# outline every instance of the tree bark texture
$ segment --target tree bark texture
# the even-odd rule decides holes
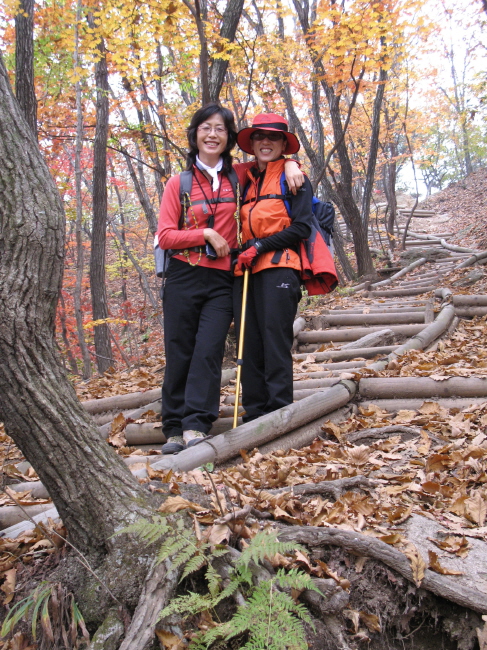
[[[90,265],[90,283],[92,303],[93,320],[107,320],[109,315],[105,273],[106,236],[107,226],[107,146],[109,113],[108,84],[108,74],[104,44],[101,41],[99,47],[101,56],[95,65],[95,79],[97,91],[96,108],[96,129],[93,153],[93,210],[92,235]],[[108,325],[106,322],[94,327],[94,339],[98,370],[101,374],[108,370],[113,363],[113,359]]]
[[[5,424],[6,430],[32,465],[52,497],[72,540],[79,548],[103,551],[111,544],[110,537],[121,526],[146,512],[147,495],[132,477],[124,464],[99,437],[96,427],[79,402],[61,367],[54,340],[55,314],[63,275],[65,222],[62,202],[32,133],[24,119],[10,89],[5,68],[0,58],[0,418]]]
[[[29,125],[36,138],[37,138],[37,102],[35,94],[34,73],[34,0],[21,0],[15,18],[16,44],[16,85],[15,83],[16,96],[25,119]]]

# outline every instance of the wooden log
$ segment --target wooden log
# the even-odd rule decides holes
[[[312,353],[299,353],[292,356],[295,361],[304,361],[312,354],[316,362],[329,360],[338,361],[344,361],[348,359],[362,358],[369,359],[381,355],[389,354],[398,348],[399,346],[391,345],[393,346],[388,346],[368,348],[364,348],[352,350],[343,350]]]
[[[472,256],[467,259],[457,266],[455,270],[466,268],[478,262],[487,258],[487,251],[486,251],[479,253]]]
[[[353,409],[351,405],[348,405],[317,419],[305,425],[266,444],[259,447],[260,453],[265,454],[271,453],[280,450],[286,451],[290,449],[300,449],[311,444],[315,438],[323,434],[322,427],[326,422],[330,421],[336,424],[343,422],[349,418]]]
[[[399,313],[401,314],[406,312],[411,313],[419,313],[424,312],[424,305],[418,306],[398,305],[394,304],[390,306],[385,303],[378,305],[372,303],[369,305],[342,310],[323,310],[321,315],[311,317],[311,324],[313,325],[313,329],[323,329],[321,322],[326,322],[326,318],[328,314],[336,315],[351,314],[363,314],[365,308],[368,313],[392,313]]]
[[[482,306],[487,307],[487,295],[453,295],[453,303],[455,307],[460,306],[464,307],[469,306]]]
[[[303,330],[306,325],[306,321],[303,317],[299,317],[294,321],[293,326],[293,334],[294,338],[296,338],[299,332]]]
[[[356,388],[354,382],[343,380],[337,385],[304,399],[298,403],[293,403],[274,412],[242,425],[230,431],[200,443],[171,457],[164,457],[153,465],[153,469],[172,469],[176,471],[188,471],[208,463],[220,464],[238,455],[241,448],[251,449],[267,443],[281,436],[340,408],[346,404],[354,397]],[[139,471],[142,477],[143,471]]]
[[[343,372],[343,370],[358,368],[362,367],[366,365],[366,361],[352,361],[348,362],[341,362],[326,364],[322,364],[323,371],[311,371],[313,372],[304,371],[305,376],[310,377],[323,377],[330,376],[329,373],[332,372]]]
[[[26,531],[34,528],[34,524],[28,519],[24,519],[18,523],[2,530],[0,530],[0,537],[11,539],[14,539]],[[42,522],[47,523],[49,519],[56,520],[58,517],[57,509],[51,505],[50,508],[39,514],[32,516],[32,519],[37,523]]]
[[[305,380],[297,382],[293,382],[293,400],[298,401],[316,392],[322,391],[340,382],[340,377],[332,377],[330,378],[325,378],[313,380],[308,380],[314,383],[314,385],[306,386],[301,385],[308,382]],[[224,404],[227,405],[235,404],[235,395],[227,395],[224,399]]]
[[[158,400],[161,394],[161,388],[156,388],[148,391],[133,393],[86,401],[81,402],[84,408],[91,414],[98,414],[116,410],[120,411],[140,408]],[[221,386],[227,385],[236,375],[236,368],[222,370]]]
[[[44,504],[24,506],[21,509],[18,505],[12,506],[4,506],[0,507],[0,530],[3,530],[24,521],[27,517],[26,512],[29,516],[34,517],[47,511],[52,509],[53,505],[51,501],[49,504]]]
[[[469,307],[455,307],[455,314],[459,317],[465,318],[474,317],[481,317],[487,315],[487,307],[480,307],[482,306],[476,307],[473,306]]]
[[[125,429],[125,436],[128,446],[136,446],[140,444],[162,444],[166,442],[166,438],[163,432],[161,423],[143,423],[139,424],[133,423],[127,425]],[[154,428],[154,424],[160,425]]]
[[[423,331],[415,335],[402,345],[388,355],[387,359],[375,362],[369,365],[374,370],[382,370],[388,366],[389,362],[396,359],[405,352],[409,350],[416,349],[423,350],[435,340],[445,333],[450,328],[455,317],[454,312],[454,306],[446,301],[451,297],[451,290],[443,288],[436,290],[435,297],[441,298],[444,302],[440,311],[434,322],[427,325]]]
[[[382,331],[385,328],[373,327],[367,328],[363,327],[362,328],[327,330],[317,330],[306,332],[301,332],[298,336],[298,341],[302,344],[312,343],[343,342],[355,341],[372,332]],[[387,328],[393,331],[395,335],[410,336],[414,335],[422,331],[426,325],[423,324],[413,324],[409,325],[392,325]]]
[[[436,381],[427,377],[388,377],[386,378],[362,378],[359,383],[359,393],[361,398],[367,399],[418,398],[447,397],[487,397],[487,378],[463,377],[451,377],[442,381]]]
[[[392,344],[394,340],[395,334],[392,329],[384,329],[376,332],[373,332],[355,341],[346,344],[341,347],[342,350],[349,349],[354,349],[383,346]]]
[[[110,397],[86,401],[82,402],[83,407],[91,414],[97,414],[107,412],[105,411],[135,409],[155,401],[161,396],[161,389],[157,388],[148,391],[132,393]]]
[[[405,313],[395,312],[344,314],[328,314],[323,317],[323,327],[336,326],[373,325],[382,324],[403,324],[420,323],[424,322],[424,312],[410,312],[406,311]],[[303,332],[298,335],[298,341],[301,341]]]
[[[423,265],[427,262],[426,258],[422,257],[401,270],[385,280],[375,283],[371,285],[371,289],[372,289],[389,284],[410,272],[416,268]]]
[[[405,243],[406,243],[407,248],[409,246],[413,247],[416,246],[420,247],[425,245],[423,241],[417,241],[409,239],[407,239]],[[441,244],[442,239],[432,239],[428,241],[428,246],[432,246],[434,247],[436,245]]]
[[[422,278],[415,280],[407,280],[400,283],[396,286],[400,289],[413,288],[418,288],[426,286],[433,285],[437,286],[440,281],[440,276],[436,274],[436,276],[423,279]]]
[[[408,399],[404,398],[398,399],[380,399],[364,400],[359,402],[358,407],[367,408],[372,405],[380,408],[386,411],[392,412],[396,412],[400,410],[409,410],[416,411],[420,409],[425,402],[432,402],[437,403],[442,407],[446,409],[455,409],[462,410],[471,406],[485,404],[487,400],[485,397],[453,398],[441,398],[437,397],[432,399],[426,398],[418,398]]]
[[[450,244],[443,239],[441,239],[442,246],[451,251],[456,252],[475,254],[478,254],[480,251],[473,249],[456,245]]]
[[[394,297],[407,296],[418,295],[432,291],[436,288],[434,285],[417,288],[405,289],[400,289],[388,291],[370,291],[365,294],[367,298],[388,297]]]

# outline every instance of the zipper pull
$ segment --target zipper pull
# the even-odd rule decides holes
[[[290,260],[289,249],[286,249],[286,262],[289,262]]]
[[[208,207],[205,201],[202,206],[203,213],[206,215],[207,213],[208,215]]]

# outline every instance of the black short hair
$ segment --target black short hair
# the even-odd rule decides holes
[[[186,162],[188,171],[192,168],[196,161],[196,157],[198,153],[196,134],[198,126],[209,119],[213,115],[217,114],[221,115],[228,133],[228,141],[225,150],[222,152],[223,166],[224,171],[228,174],[231,170],[232,166],[232,157],[230,153],[236,143],[237,134],[233,112],[218,103],[214,102],[207,104],[195,112],[187,130],[187,134],[189,149]]]

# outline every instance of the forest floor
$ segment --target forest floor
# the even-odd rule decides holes
[[[336,584],[335,596],[346,593],[346,606],[321,615],[326,624],[318,635],[309,633],[309,648],[350,650],[364,647],[374,650],[487,650],[487,619],[422,587],[424,576],[433,572],[465,589],[473,581],[487,602],[487,563],[484,544],[487,539],[487,397],[474,407],[447,408],[431,398],[417,408],[399,409],[392,413],[372,404],[358,407],[343,420],[324,423],[321,434],[310,446],[261,454],[258,450],[242,451],[240,462],[211,474],[198,469],[181,474],[149,471],[151,486],[167,482],[175,498],[189,485],[198,484],[210,497],[213,506],[194,513],[199,526],[212,543],[249,539],[265,527],[289,525],[301,530],[311,527],[357,532],[386,544],[408,557],[413,578],[404,575],[393,563],[326,544],[292,556],[274,556],[272,565],[303,569],[316,579],[329,580]],[[376,377],[430,377],[440,382],[452,377],[487,378],[487,316],[461,320],[456,329],[429,351],[409,351],[383,372],[350,369],[341,378]],[[420,207],[436,210],[433,219],[414,219],[409,229],[419,233],[455,233],[448,242],[480,250],[487,250],[487,170],[482,170],[427,199]],[[47,579],[54,554],[59,553],[38,531],[12,540],[0,539],[0,571],[3,575],[4,606],[16,601],[28,576],[44,574]],[[120,368],[88,382],[74,382],[80,401],[159,388],[163,377],[164,359],[160,337],[150,339],[156,349],[146,346],[139,367]],[[36,481],[37,477],[0,426],[0,456],[3,492],[0,496],[0,506],[40,504],[46,500],[34,499],[27,490],[13,499],[7,484],[17,481]],[[309,322],[323,314],[359,305],[365,315],[374,306],[371,298],[350,295],[346,288],[323,298],[303,300],[301,314]],[[455,293],[487,295],[487,273],[484,265],[446,273],[439,284]],[[359,478],[358,489],[338,488],[334,494],[314,494],[307,498],[295,496],[293,487],[327,481],[339,481]],[[310,351],[306,358],[295,360],[295,379],[304,380],[321,368],[314,354],[335,349],[331,343]],[[378,439],[361,439],[360,431],[396,427],[392,435]],[[215,624],[207,615],[193,619],[185,630],[188,640],[196,629]],[[16,644],[0,640],[2,650],[24,650],[29,644],[25,635]],[[220,519],[233,513],[236,503],[248,512],[230,524]],[[175,636],[159,634],[161,648],[177,648]],[[249,514],[251,508],[271,515],[271,524]],[[118,444],[117,452],[128,456],[136,450]],[[153,456],[157,449],[144,449],[136,454]],[[232,393],[232,386],[222,390],[222,401]]]

